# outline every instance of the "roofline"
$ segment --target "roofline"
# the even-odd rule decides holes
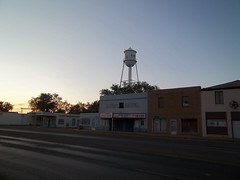
[[[236,89],[240,89],[240,87],[227,87],[225,88],[202,88],[201,91],[210,91],[221,90],[225,90]]]
[[[183,87],[169,88],[163,89],[149,90],[152,91],[158,91],[161,90],[159,91],[168,90],[175,90],[188,89],[201,89],[201,86],[186,86],[188,87]]]
[[[130,47],[129,49],[124,50],[124,54],[126,51],[134,51],[136,53],[138,52]]]

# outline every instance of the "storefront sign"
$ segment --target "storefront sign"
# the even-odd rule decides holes
[[[100,117],[103,118],[112,118],[112,113],[100,113]]]
[[[113,116],[113,118],[137,118],[142,119],[146,118],[146,114],[142,113],[114,113]]]
[[[140,119],[144,119],[146,118],[146,114],[144,113],[100,113],[100,117],[103,118],[133,118]]]

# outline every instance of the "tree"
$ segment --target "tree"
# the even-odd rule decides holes
[[[72,105],[66,101],[62,101],[62,99],[58,94],[42,93],[37,97],[32,97],[30,101],[29,99],[29,106],[31,107],[32,111],[37,112],[41,111],[46,112],[65,113],[77,114],[90,112],[98,112],[99,105],[99,101],[94,101],[93,103],[89,103],[89,102],[85,104],[85,103],[80,102],[74,105]]]
[[[94,101],[93,103],[89,104],[88,103],[87,111],[90,113],[95,113],[99,112],[99,101]]]
[[[13,105],[11,103],[7,102],[0,101],[0,111],[4,112],[8,112],[12,110],[13,109]]]
[[[73,114],[88,113],[95,113],[99,111],[99,101],[95,101],[92,103],[88,103],[90,102],[84,103],[82,103],[80,102],[74,105],[71,105],[68,113]]]
[[[80,102],[75,105],[71,105],[70,108],[69,113],[72,114],[79,114],[83,112],[86,112],[87,108],[86,104]]]
[[[59,101],[57,106],[57,110],[54,112],[61,113],[69,113],[71,105],[71,104],[66,101]]]
[[[58,94],[42,93],[37,97],[35,99],[34,97],[29,101],[29,105],[33,111],[38,111],[49,112],[53,112],[57,111],[59,103],[60,103],[62,99]]]
[[[108,95],[113,95],[113,91],[112,91],[108,89],[102,89],[101,91],[100,89],[100,94],[101,96]]]
[[[130,84],[124,83],[121,87],[116,84],[114,84],[109,88],[111,89],[104,89],[100,90],[100,95],[113,95],[122,94],[135,93],[139,93],[146,92],[150,90],[153,90],[160,89],[156,86],[149,85],[147,82],[139,82],[132,85],[128,85]]]

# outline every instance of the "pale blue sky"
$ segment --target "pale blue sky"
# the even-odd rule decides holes
[[[32,98],[43,92],[50,93],[58,93],[63,99],[71,103],[84,102],[92,102],[99,99],[99,90],[109,88],[112,84],[119,83],[124,55],[123,51],[131,47],[137,51],[139,77],[140,81],[146,81],[152,85],[157,85],[162,89],[197,85],[205,87],[240,79],[240,0],[235,0],[0,0],[0,57],[1,67],[0,100],[18,104],[26,103]]]

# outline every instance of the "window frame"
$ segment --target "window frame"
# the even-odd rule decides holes
[[[58,125],[64,125],[65,124],[65,120],[63,119],[58,119]]]
[[[162,97],[158,97],[158,108],[164,108],[165,106],[165,99]]]
[[[124,102],[119,102],[119,109],[124,109]]]
[[[182,107],[188,107],[189,105],[189,96],[182,96]]]
[[[214,95],[215,93],[215,104],[219,105],[224,104],[224,96],[223,91],[215,91]]]
[[[74,117],[72,120],[72,126],[76,126],[76,119]]]
[[[168,123],[167,119],[157,118],[155,119],[154,117],[153,122],[153,132],[156,133],[167,133],[168,129]],[[159,126],[156,126],[157,125]]]

